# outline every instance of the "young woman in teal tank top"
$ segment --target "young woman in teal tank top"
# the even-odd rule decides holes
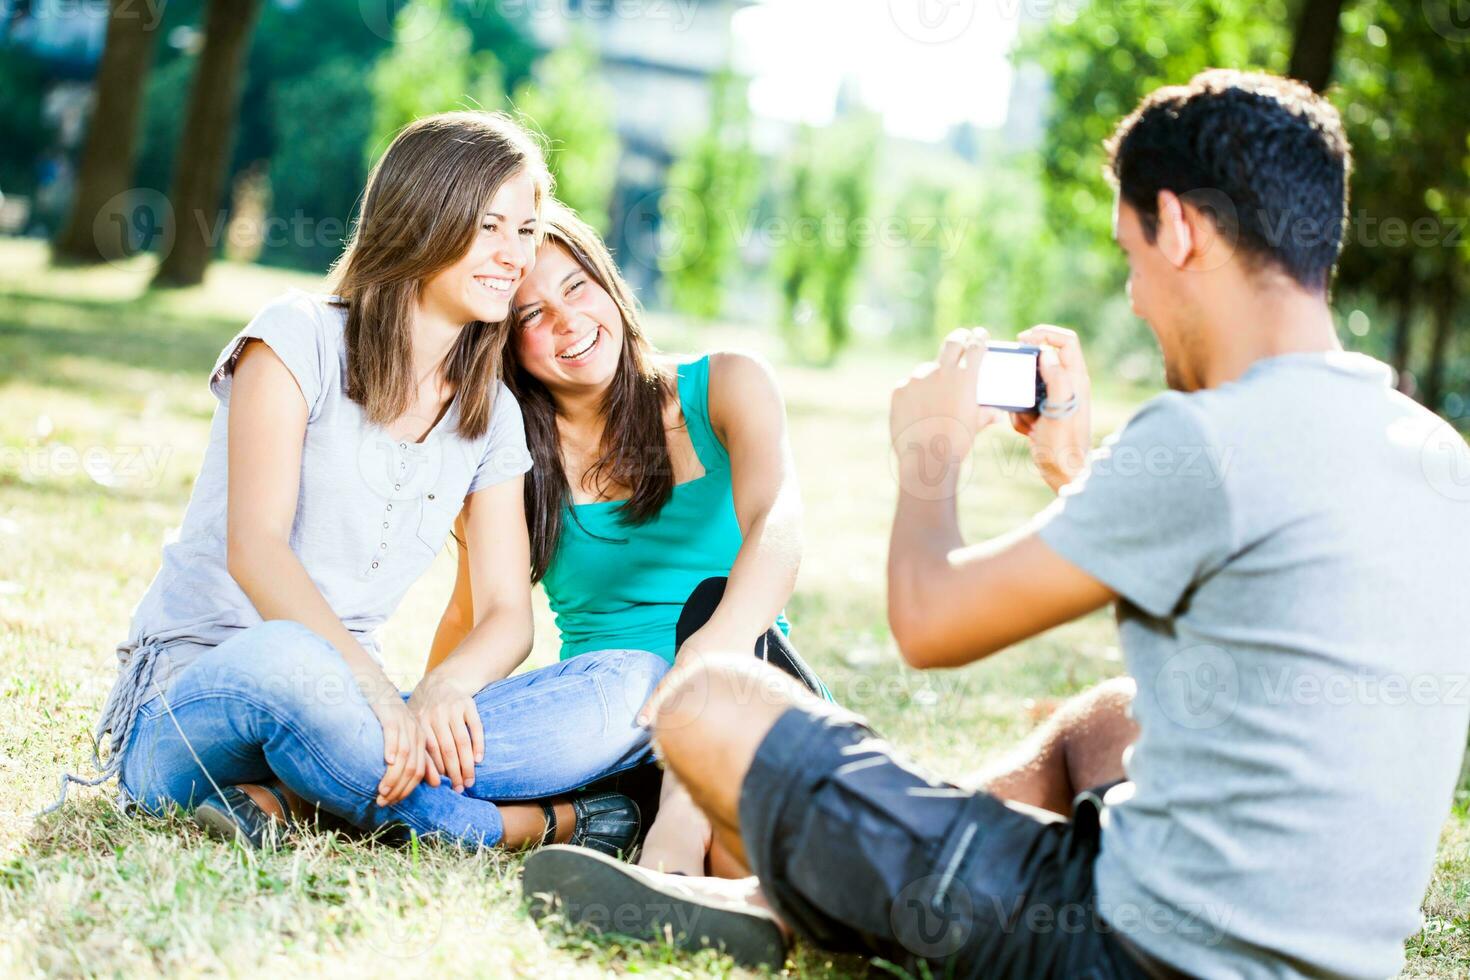
[[[508,384],[522,406],[534,466],[525,489],[533,578],[544,585],[561,635],[561,659],[605,650],[647,650],[681,665],[708,653],[751,649],[827,697],[825,689],[791,648],[783,610],[793,588],[801,551],[801,507],[779,390],[766,364],[744,353],[721,352],[682,362],[658,356],[643,334],[636,302],[595,231],[554,201],[544,218],[545,236],[533,271],[516,293],[506,354]],[[660,796],[621,786],[659,814],[648,833],[640,864],[704,875],[710,834],[707,822],[672,780],[665,780]],[[452,647],[457,621],[470,617],[467,555],[462,555],[460,578],[435,649]],[[722,856],[713,854],[708,865],[718,873]]]

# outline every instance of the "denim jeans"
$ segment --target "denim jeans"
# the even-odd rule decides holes
[[[377,785],[385,771],[383,730],[338,651],[322,637],[294,622],[272,621],[250,628],[199,657],[172,679],[167,691],[141,708],[121,769],[124,792],[145,809],[159,813],[172,803],[189,809],[230,785],[276,778],[303,798],[367,831],[400,823],[424,836],[438,836],[469,846],[498,844],[504,828],[495,803],[551,797],[651,760],[648,732],[635,724],[636,713],[669,667],[661,657],[643,651],[621,650],[590,654],[488,684],[474,697],[484,728],[484,759],[475,766],[475,784],[456,794],[446,778],[438,788],[424,782],[397,804],[376,806]]]

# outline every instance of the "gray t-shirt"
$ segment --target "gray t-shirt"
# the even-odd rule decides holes
[[[422,443],[393,440],[383,428],[366,422],[362,408],[346,395],[345,311],[328,297],[292,291],[264,308],[221,352],[209,382],[218,399],[206,452],[177,540],[164,548],[161,568],[134,613],[128,640],[117,649],[122,662],[143,646],[159,650],[152,680],[165,692],[169,680],[202,652],[263,621],[226,566],[227,435],[233,365],[248,339],[264,340],[295,377],[308,406],[299,495],[289,543],[324,598],[371,655],[380,655],[377,632],[446,542],[454,520],[468,495],[526,472],[531,465],[518,404],[504,384],[494,386],[492,420],[483,436],[469,441],[458,434],[458,396]]]
[[[1142,732],[1125,763],[1135,795],[1108,808],[1096,876],[1099,912],[1143,949],[1187,972],[1209,977],[1389,976],[1401,968],[1403,941],[1420,927],[1420,907],[1460,766],[1470,722],[1470,449],[1443,421],[1390,388],[1388,367],[1360,354],[1289,354],[1256,362],[1239,381],[1191,394],[1169,392],[1152,400],[1091,458],[1089,468],[1041,517],[1040,537],[1054,550],[1116,591],[1121,645],[1139,691],[1132,710]]]

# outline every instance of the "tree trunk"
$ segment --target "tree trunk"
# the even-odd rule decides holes
[[[156,37],[157,18],[145,17],[144,6],[128,0],[112,0],[104,47],[93,86],[94,100],[68,221],[53,242],[53,261],[69,263],[98,263],[127,256],[134,245],[130,231],[131,215],[126,194],[132,184],[144,84],[151,67]]]
[[[187,115],[175,155],[175,175],[170,197],[176,231],[171,251],[163,257],[154,281],[154,286],[186,286],[201,283],[208,264],[226,226],[219,208],[235,129],[244,59],[262,0],[211,0],[205,15],[205,39],[193,79]]]
[[[1314,91],[1323,92],[1331,81],[1339,32],[1339,20],[1345,0],[1303,0],[1296,25],[1288,75],[1307,83]]]
[[[1433,330],[1428,362],[1426,367],[1423,404],[1432,410],[1438,411],[1442,407],[1444,363],[1458,298],[1455,285],[1447,283],[1437,293],[1432,307],[1433,317]]]

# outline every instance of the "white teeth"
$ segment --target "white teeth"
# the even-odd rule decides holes
[[[560,359],[573,360],[580,358],[589,352],[596,343],[599,337],[598,330],[594,329],[576,349],[569,349],[558,356]]]
[[[513,284],[513,280],[509,279],[479,276],[475,276],[474,278],[477,283],[493,292],[503,294],[509,292]]]

